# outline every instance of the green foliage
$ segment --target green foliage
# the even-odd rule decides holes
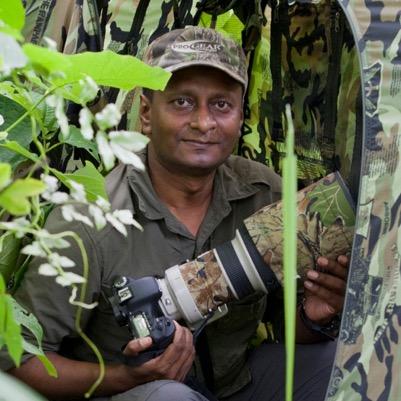
[[[63,174],[63,179],[70,179],[83,185],[85,189],[87,198],[90,201],[95,201],[99,195],[106,200],[108,197],[106,192],[104,178],[98,171],[92,163],[86,160],[86,166],[78,170],[71,174]],[[68,181],[65,185],[69,186]]]
[[[60,75],[54,79],[58,86],[77,82],[88,74],[98,85],[108,86],[128,90],[133,88],[138,85],[152,89],[164,89],[171,74],[160,68],[150,67],[138,59],[131,56],[117,54],[108,50],[97,52],[89,52],[73,55],[69,55],[63,54],[31,44],[25,44],[23,47],[24,52],[33,64],[50,73],[53,72],[63,73],[64,76]]]
[[[3,1],[0,5],[0,20],[1,20],[10,27],[20,31],[23,28],[25,20],[25,15],[23,6],[21,1]]]
[[[353,226],[355,221],[355,214],[351,206],[349,200],[346,198],[344,190],[343,192],[336,182],[329,184],[323,182],[316,186],[314,190],[308,193],[307,197],[314,200],[311,204],[310,211],[319,213],[322,221],[325,226],[333,225],[337,216],[343,216],[345,226]]]
[[[21,331],[20,325],[16,321],[14,317],[14,311],[11,296],[7,294],[3,277],[0,274],[0,349],[5,345],[7,347],[8,351],[16,366],[19,366],[21,356],[23,349]]]
[[[100,163],[100,160],[96,144],[92,140],[88,140],[83,137],[80,130],[76,126],[71,126],[69,134],[64,140],[60,135],[59,141],[73,146],[77,148],[81,148],[86,150],[93,157]]]
[[[0,96],[0,114],[4,117],[5,123],[0,128],[6,132],[11,123],[19,119],[24,114],[26,110],[16,102],[4,96]],[[32,131],[30,119],[24,119],[18,126],[18,130],[13,130],[8,132],[7,139],[10,141],[16,141],[20,147],[27,149],[32,140]],[[17,164],[26,158],[26,154],[24,155],[17,153],[12,149],[8,150],[4,147],[0,147],[0,161],[10,163],[13,169],[15,168]],[[4,86],[1,82],[0,87]]]
[[[42,193],[46,189],[46,185],[42,182],[36,179],[30,178],[24,179],[17,179],[0,193],[0,206],[4,208],[10,214],[18,216],[28,214],[31,210],[31,204],[28,198]]]
[[[77,330],[99,360],[99,377],[89,391],[93,391],[102,379],[104,372],[102,356],[80,327],[81,307],[90,308],[96,306],[83,303],[89,266],[83,241],[73,232],[50,234],[43,228],[48,213],[54,206],[61,207],[63,217],[69,221],[75,220],[101,230],[108,222],[121,232],[126,233],[125,225],[138,226],[129,211],[113,211],[107,199],[104,174],[118,162],[128,163],[143,169],[142,161],[133,153],[145,146],[147,140],[139,133],[115,130],[121,120],[121,113],[115,104],[108,104],[101,110],[92,111],[88,105],[102,91],[98,85],[127,90],[139,85],[157,90],[164,89],[171,74],[161,69],[148,66],[132,56],[122,56],[109,51],[68,55],[30,44],[24,44],[20,30],[24,24],[24,9],[20,0],[13,0],[0,3],[0,304],[0,349],[5,348],[16,366],[20,365],[23,352],[35,355],[43,364],[49,375],[57,377],[56,370],[42,349],[43,330],[35,317],[23,309],[6,290],[5,279],[13,292],[17,288],[31,257],[40,256],[45,261],[39,268],[39,274],[51,274],[57,283],[71,286],[71,301],[77,308],[75,323]],[[98,166],[88,160],[82,168],[73,167],[65,172],[54,166],[53,154],[61,155],[72,148],[86,150]],[[78,244],[83,260],[83,277],[63,269],[72,266],[57,252],[70,244],[64,237],[70,237]],[[1,399],[35,400],[40,398],[23,390],[16,395],[8,392],[10,381],[0,374]],[[66,115],[66,108],[71,101],[80,105],[79,127],[71,125]],[[80,203],[89,206],[89,216],[83,215],[74,207]],[[35,344],[26,342],[20,333],[28,331]],[[80,293],[80,302],[74,301],[76,293]]]
[[[21,238],[15,238],[11,233],[7,233],[0,236],[0,274],[8,281],[12,275],[15,269],[16,264],[20,253]]]

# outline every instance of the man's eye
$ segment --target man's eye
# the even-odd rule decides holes
[[[228,110],[230,106],[228,102],[224,100],[219,100],[215,102],[215,107],[219,110],[223,111]]]
[[[191,105],[191,103],[189,99],[187,98],[178,98],[174,100],[174,104],[179,107],[187,107]]]

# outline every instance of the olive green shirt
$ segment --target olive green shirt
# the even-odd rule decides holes
[[[147,173],[138,171],[129,166],[120,165],[109,174],[106,181],[109,196],[113,209],[129,209],[133,211],[135,219],[143,226],[143,232],[130,226],[126,238],[110,225],[99,232],[79,222],[65,222],[58,208],[51,213],[47,221],[46,229],[51,232],[75,231],[82,239],[85,245],[90,267],[86,300],[89,304],[97,300],[98,306],[92,310],[85,310],[81,324],[85,332],[99,348],[106,362],[118,362],[121,355],[121,349],[130,339],[128,327],[118,327],[107,299],[113,279],[118,275],[125,275],[139,278],[148,275],[162,275],[167,268],[193,258],[199,254],[233,238],[236,230],[244,219],[263,206],[280,199],[280,178],[265,165],[232,155],[218,170],[215,178],[212,201],[196,238],[170,212],[157,196]],[[37,274],[37,268],[41,261],[36,258],[30,267],[16,295],[17,300],[36,316],[44,328],[43,350],[59,352],[73,359],[96,362],[95,356],[77,334],[74,324],[75,308],[68,301],[71,289],[56,284],[53,277],[47,277]],[[250,374],[246,367],[246,351],[250,340],[264,312],[265,296],[255,295],[252,301],[233,303],[227,316],[209,325],[207,332],[217,391],[219,396],[231,394],[249,382]],[[82,270],[82,258],[76,244],[71,242],[71,247],[59,252],[75,261],[77,266],[68,270],[80,274]],[[1,369],[12,368],[12,363],[2,350],[0,364]],[[27,340],[34,342],[28,333],[23,333]]]

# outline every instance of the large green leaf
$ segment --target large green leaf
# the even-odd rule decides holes
[[[18,179],[16,180],[0,193],[0,205],[11,214],[16,215],[24,215],[30,212],[31,206],[28,198],[40,194],[46,189],[46,185],[39,180],[31,178],[24,179]]]
[[[16,268],[16,264],[20,253],[21,239],[16,238],[11,234],[4,233],[0,238],[0,275],[1,273],[7,282]]]
[[[25,44],[23,47],[24,52],[32,62],[49,72],[61,72],[66,76],[58,79],[58,84],[75,82],[87,75],[91,76],[98,85],[108,86],[128,90],[138,86],[162,90],[166,85],[171,74],[158,67],[152,67],[147,65],[138,59],[132,56],[117,54],[108,50],[100,52],[89,52],[73,55],[66,55],[31,44]]]
[[[0,96],[0,113],[4,118],[5,122],[1,127],[1,131],[7,131],[7,128],[19,118],[26,110],[14,101],[4,96]],[[7,139],[10,141],[17,141],[21,148],[27,149],[32,140],[31,122],[29,118],[26,118],[14,129],[9,132]],[[7,162],[11,164],[13,168],[20,162],[25,159],[25,157],[15,153],[2,147],[0,150],[0,162]]]
[[[16,366],[19,366],[20,361],[23,350],[20,325],[15,320],[11,296],[6,293],[5,285],[3,277],[0,274],[0,347],[6,345],[9,354]]]
[[[54,366],[51,362],[45,355],[41,345],[43,337],[43,330],[41,326],[35,316],[31,313],[29,313],[22,307],[13,299],[13,298],[9,297],[13,308],[13,312],[16,323],[28,329],[33,335],[37,341],[37,345],[32,344],[25,341],[23,341],[23,346],[24,350],[32,354],[37,356],[39,360],[43,363],[49,375],[53,377],[57,377],[57,372]]]
[[[20,30],[23,28],[25,20],[25,14],[23,5],[21,0],[2,0],[0,3],[0,19],[6,24],[15,29]]]
[[[85,167],[78,170],[71,174],[64,174],[64,178],[71,179],[81,184],[85,187],[86,194],[89,201],[95,201],[98,196],[108,199],[105,187],[105,179],[98,171],[90,161],[86,161]]]
[[[9,164],[5,163],[0,163],[0,190],[4,188],[9,182],[11,178],[11,167]]]

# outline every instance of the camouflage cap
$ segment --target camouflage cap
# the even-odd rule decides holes
[[[192,66],[206,66],[216,68],[226,73],[234,79],[242,84],[246,90],[248,81],[246,57],[241,47],[231,39],[222,35],[214,29],[191,26],[183,29],[174,30],[167,33],[158,38],[150,44],[144,55],[144,61],[151,66],[158,66],[172,72]]]

